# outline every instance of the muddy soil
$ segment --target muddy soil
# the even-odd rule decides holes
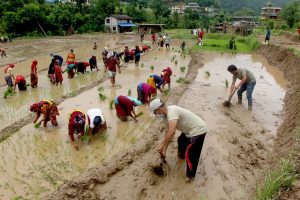
[[[188,64],[190,59],[189,56],[184,57],[179,54],[177,49],[168,52],[164,50],[155,49],[142,56],[140,67],[135,67],[132,63],[120,74],[118,74],[116,79],[117,87],[111,89],[111,84],[109,80],[102,82],[96,86],[83,89],[82,93],[76,93],[74,97],[63,98],[59,106],[60,115],[58,119],[59,123],[59,127],[51,127],[35,129],[31,123],[24,126],[16,133],[0,144],[2,151],[1,156],[4,162],[0,164],[1,172],[0,198],[7,199],[18,196],[33,199],[40,198],[52,191],[58,186],[75,175],[78,175],[89,168],[100,164],[105,161],[109,160],[116,154],[123,151],[141,139],[145,130],[149,127],[154,117],[149,114],[149,110],[147,106],[141,106],[136,109],[137,113],[144,112],[137,123],[131,121],[127,123],[122,122],[115,117],[115,111],[108,108],[110,101],[120,94],[125,95],[131,90],[132,95],[136,96],[136,87],[138,83],[145,82],[149,75],[154,73],[160,74],[161,70],[167,66],[173,66],[173,88],[180,84],[175,81],[180,77],[184,77],[186,73]],[[80,151],[74,151],[70,144],[67,132],[68,114],[73,108],[81,109],[85,111],[93,107],[100,107],[103,111],[109,127],[107,133],[95,137],[90,145],[87,145],[85,141],[79,142]],[[99,98],[98,87],[102,86],[104,90],[104,94],[108,98],[102,102]],[[173,55],[178,62],[177,66],[171,62]],[[187,67],[183,73],[179,68],[183,66]],[[163,94],[158,94],[164,98],[167,97]],[[149,66],[154,66],[153,71]]]
[[[165,127],[162,121],[156,120],[144,134],[140,141],[130,147],[127,151],[117,154],[110,160],[97,167],[90,169],[78,177],[66,182],[46,199],[68,199],[72,198],[79,199],[199,199],[203,197],[207,199],[251,199],[257,182],[263,175],[268,163],[268,157],[271,153],[277,128],[280,124],[282,101],[287,83],[283,80],[282,75],[276,68],[267,64],[266,60],[256,55],[233,55],[207,54],[203,55],[195,54],[190,62],[185,84],[173,90],[167,101],[167,105],[176,104],[191,110],[203,118],[207,123],[209,128],[198,169],[195,181],[189,184],[185,183],[184,171],[185,167],[185,162],[176,158],[177,152],[177,143],[175,137],[169,146],[167,154],[167,161],[170,166],[170,174],[166,177],[160,177],[153,173],[149,165],[156,156],[156,148],[163,136]],[[254,96],[254,109],[251,113],[247,111],[246,105],[240,106],[234,105],[229,109],[223,108],[221,104],[228,94],[224,84],[225,79],[231,80],[225,68],[232,63],[248,68],[260,75],[257,79],[257,85]],[[205,71],[209,70],[211,75],[207,77]],[[233,102],[237,102],[235,97]],[[271,107],[273,112],[270,112]]]

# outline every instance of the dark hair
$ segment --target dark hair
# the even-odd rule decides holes
[[[237,67],[234,65],[229,65],[227,69],[229,72],[233,72],[237,70]]]

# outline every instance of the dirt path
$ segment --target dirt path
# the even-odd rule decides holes
[[[98,167],[90,169],[79,177],[67,182],[46,199],[126,199],[198,199],[202,198],[219,200],[224,199],[249,199],[255,189],[256,183],[263,174],[268,165],[268,155],[272,149],[274,136],[276,132],[276,122],[280,117],[275,113],[270,113],[263,108],[268,104],[274,105],[275,101],[270,103],[264,96],[265,90],[257,89],[257,112],[250,113],[239,106],[233,106],[230,110],[222,108],[221,104],[226,94],[226,89],[218,84],[222,84],[223,79],[211,69],[211,76],[216,76],[219,82],[213,85],[206,84],[203,78],[205,69],[197,70],[204,65],[200,62],[205,61],[203,55],[198,54],[193,56],[186,79],[187,83],[173,90],[168,100],[168,105],[177,104],[183,107],[190,108],[207,122],[209,129],[195,181],[190,184],[186,184],[184,174],[185,162],[176,159],[177,149],[177,143],[175,138],[168,147],[167,160],[171,169],[169,176],[162,178],[153,173],[149,167],[149,163],[156,159],[156,148],[159,141],[163,136],[164,124],[156,120],[146,132],[141,140],[126,152],[118,154],[111,160]],[[267,77],[258,80],[261,85],[276,84],[275,80]],[[262,110],[266,118],[277,115],[277,117],[264,121],[258,110]],[[273,111],[278,112],[283,108],[279,106]],[[254,70],[260,70],[261,66],[257,66]],[[224,60],[219,61],[225,66]],[[240,58],[235,60],[244,60]],[[223,75],[222,71],[219,75]]]

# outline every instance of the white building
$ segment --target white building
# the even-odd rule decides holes
[[[185,9],[190,9],[195,11],[199,11],[200,9],[200,7],[198,3],[189,3],[186,7],[185,5]]]
[[[172,6],[172,13],[176,12],[180,14],[184,14],[184,12],[186,9],[190,9],[194,11],[200,11],[200,7],[198,3],[190,3],[187,5],[178,5]]]
[[[173,13],[178,12],[176,13],[183,14],[184,14],[184,6],[180,6],[179,5],[175,6],[172,6],[171,11]]]
[[[76,3],[76,0],[58,0],[59,3]],[[92,0],[85,0],[84,4],[85,3],[87,4],[91,3]]]
[[[105,20],[105,28],[107,32],[114,33],[132,32],[132,27],[133,27],[137,26],[132,22],[132,18],[126,15],[113,15],[109,17],[106,17]]]

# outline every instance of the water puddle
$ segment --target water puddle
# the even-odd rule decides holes
[[[119,120],[115,115],[115,110],[109,109],[109,102],[118,95],[127,95],[129,88],[133,96],[137,96],[136,91],[136,86],[141,82],[145,82],[151,73],[160,74],[161,70],[167,66],[171,66],[173,68],[172,83],[172,87],[176,87],[180,83],[176,83],[176,79],[185,75],[190,57],[183,58],[175,51],[170,52],[154,50],[142,57],[141,64],[144,67],[136,67],[132,64],[120,74],[117,74],[116,83],[119,87],[111,88],[110,80],[100,84],[104,89],[104,93],[107,97],[107,100],[103,101],[99,99],[97,87],[82,93],[75,97],[67,99],[59,105],[60,115],[58,119],[59,126],[35,129],[32,124],[26,125],[18,132],[0,144],[0,156],[2,160],[0,164],[0,175],[1,179],[0,190],[0,199],[7,199],[19,196],[24,198],[33,199],[40,198],[52,191],[65,180],[77,175],[91,167],[101,164],[103,161],[108,160],[117,153],[124,150],[143,137],[143,133],[150,125],[154,117],[149,114],[148,106],[143,105],[136,109],[137,113],[142,111],[145,114],[138,118],[139,122],[130,121],[126,123]],[[68,114],[71,110],[77,108],[85,111],[94,107],[98,107],[102,109],[108,125],[107,133],[93,137],[90,145],[87,145],[85,141],[79,141],[78,143],[80,150],[76,152],[69,143],[67,124]],[[175,62],[170,62],[175,54],[178,63],[177,67],[173,67]],[[185,66],[186,70],[181,73],[180,66]],[[36,95],[35,99],[39,99],[42,95]],[[97,77],[97,73],[90,75]],[[150,66],[155,67],[152,71]],[[82,84],[78,81],[78,85]],[[29,98],[28,103],[31,102]]]

